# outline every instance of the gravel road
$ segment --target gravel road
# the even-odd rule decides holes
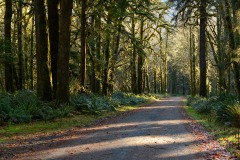
[[[201,150],[195,137],[189,131],[187,125],[188,121],[183,118],[180,111],[180,108],[183,103],[181,97],[173,97],[171,98],[163,99],[148,106],[143,107],[127,116],[120,117],[99,126],[92,127],[88,127],[84,129],[85,134],[77,134],[65,137],[60,143],[54,144],[49,143],[49,147],[40,148],[39,150],[36,149],[30,153],[25,153],[16,159],[49,159],[56,160],[65,159],[88,160],[185,160],[204,159]]]

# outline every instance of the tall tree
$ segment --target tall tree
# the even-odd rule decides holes
[[[236,37],[234,35],[234,25],[232,19],[232,14],[230,10],[231,10],[230,4],[228,0],[224,0],[224,2],[226,10],[226,14],[225,18],[226,24],[226,29],[228,30],[229,34],[229,43],[231,51],[231,57],[235,59],[238,56],[234,52],[237,48],[236,41]],[[236,60],[233,60],[233,68],[235,80],[235,83],[237,91],[240,100],[240,66]],[[236,13],[240,10],[240,4],[238,1],[238,5],[236,2],[236,6],[233,7],[233,11],[234,17],[237,17]]]
[[[59,21],[58,6],[59,0],[47,0],[48,9],[49,35],[50,50],[51,60],[51,66],[52,82],[53,98],[56,98],[57,80],[57,61],[59,42]]]
[[[141,94],[143,89],[142,90],[143,86],[142,88],[143,71],[144,55],[143,56],[144,52],[143,54],[143,49],[140,47],[138,51],[138,77],[137,81],[138,89],[138,93]],[[143,17],[141,17],[140,24],[140,42],[143,43],[144,25],[144,21]]]
[[[194,96],[196,95],[196,66],[195,62],[196,62],[195,58],[196,60],[195,55],[195,37],[193,33],[192,33],[193,31],[192,26],[190,26],[189,39],[190,37],[189,41],[190,43],[189,50],[190,56],[189,54],[190,58],[190,85],[191,95]]]
[[[109,69],[110,53],[110,43],[111,39],[110,30],[108,27],[106,35],[106,40],[104,50],[105,61],[105,65],[103,71],[103,81],[102,86],[103,84],[102,92],[104,95],[108,95],[109,79]],[[112,21],[112,14],[111,10],[108,11],[107,20],[107,25],[110,26]]]
[[[30,70],[30,74],[29,72],[30,78],[30,89],[33,90],[34,88],[34,76],[33,78],[34,73],[32,72],[34,72],[33,68],[34,64],[34,26],[35,18],[36,17],[32,16],[31,28],[30,43],[31,41],[30,46],[30,68],[29,66]],[[31,1],[34,3],[34,0]]]
[[[95,25],[96,30],[98,30],[96,37],[96,57],[98,60],[96,63],[96,77],[97,75],[96,82],[96,93],[100,93],[101,88],[100,84],[102,83],[100,83],[101,69],[100,61],[101,55],[101,31],[100,33],[101,27],[101,16],[99,13],[96,18]]]
[[[82,4],[81,13],[81,57],[80,76],[80,80],[82,87],[86,88],[85,87],[86,71],[86,9],[87,5],[86,7],[87,0],[81,0]]]
[[[13,59],[11,43],[11,31],[12,31],[11,27],[12,13],[13,13],[12,8],[12,0],[8,0],[6,1],[5,2],[5,8],[4,25],[4,29],[5,35],[4,33],[5,45],[5,88],[7,92],[14,92],[13,79]]]
[[[44,0],[34,0],[35,17],[36,37],[36,48],[37,68],[37,93],[39,97],[43,100],[47,100],[47,101],[51,100],[51,90],[50,75],[48,57],[48,38],[46,26],[46,20],[45,7]]]
[[[134,13],[131,18],[132,20],[132,29],[131,27],[132,37],[133,37],[132,40],[132,49],[131,64],[131,85],[132,91],[133,93],[137,93],[137,81],[136,66],[136,49],[135,34],[135,20]]]
[[[73,0],[60,0],[60,26],[59,45],[60,46],[59,51],[58,59],[57,78],[57,87],[56,98],[59,103],[65,103],[69,102],[69,64],[70,44],[70,36],[71,24],[71,20],[73,4]]]
[[[207,6],[206,0],[201,0],[200,3],[199,11],[200,15],[200,52],[199,56],[200,62],[200,88],[199,95],[205,97],[207,96],[206,76],[207,75],[206,64],[206,25],[207,19],[206,4]]]
[[[22,42],[22,2],[23,4],[22,0],[19,0],[18,5],[18,53],[19,63],[18,61],[19,69],[19,82],[18,86],[21,91],[23,88],[23,57]]]
[[[200,21],[200,25],[199,36],[200,42],[199,46],[200,50],[199,49],[200,75],[200,86],[199,95],[205,97],[207,96],[207,90],[206,81],[207,75],[206,56],[206,37],[207,17],[207,5],[208,0],[204,0],[196,1],[198,0],[188,1],[182,0],[176,1],[178,0],[171,0],[169,1],[176,2],[176,8],[178,11],[178,13],[175,18],[178,19],[182,20],[185,24],[196,24],[196,23],[199,17]]]

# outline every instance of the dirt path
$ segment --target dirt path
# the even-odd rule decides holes
[[[65,159],[88,160],[153,160],[157,159],[168,160],[175,160],[173,159],[183,160],[204,159],[201,150],[198,146],[198,143],[194,136],[188,131],[187,126],[188,121],[184,119],[180,113],[180,107],[182,104],[182,98],[178,97],[172,97],[174,98],[164,99],[153,104],[142,108],[128,116],[122,116],[97,127],[90,127],[77,130],[69,135],[65,133],[64,137],[55,141],[48,136],[47,143],[41,147],[37,145],[33,146],[27,151],[23,151],[15,156],[15,159],[50,159],[54,160]]]

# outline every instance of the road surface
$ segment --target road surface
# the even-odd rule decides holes
[[[74,134],[68,135],[66,134],[61,140],[55,141],[48,140],[48,143],[43,147],[38,148],[33,146],[32,151],[20,154],[15,157],[17,159],[45,159],[58,160],[65,159],[88,160],[189,160],[204,159],[203,154],[194,135],[188,130],[188,120],[184,119],[180,111],[183,104],[183,99],[180,97],[173,97],[169,98],[166,98],[141,108],[126,116],[121,116],[105,123],[99,126],[89,127],[74,132]]]

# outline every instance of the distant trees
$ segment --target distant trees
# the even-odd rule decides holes
[[[21,89],[29,89],[36,90],[40,99],[48,101],[55,100],[60,103],[68,103],[71,93],[93,92],[107,96],[115,91],[132,92],[138,95],[146,92],[161,93],[184,93],[198,94],[205,97],[209,92],[224,93],[239,93],[240,84],[239,79],[239,39],[238,20],[239,6],[238,2],[227,0],[216,1],[202,0],[198,1],[170,0],[174,3],[147,0],[137,1],[131,1],[123,0],[119,1],[85,0],[70,1],[58,0],[21,0],[13,1],[0,1],[5,5],[0,6],[0,12],[4,12],[4,18],[0,18],[4,25],[4,29],[0,28],[0,32],[4,32],[3,42],[4,46],[1,66],[4,70],[0,75],[1,89],[11,92]],[[174,28],[165,16],[173,3],[177,11],[176,18],[178,25]]]
[[[175,2],[177,7],[175,8],[179,11],[176,16],[177,22],[178,20],[183,21],[184,24],[192,25],[196,26],[198,21],[200,21],[199,28],[199,45],[200,43],[199,50],[199,55],[200,73],[200,80],[199,95],[205,97],[207,96],[207,86],[206,82],[207,76],[206,55],[206,36],[207,18],[207,14],[208,16],[206,9],[208,4],[208,0],[192,1],[182,1],[184,0],[176,1],[172,0],[172,2]]]
[[[179,12],[175,15],[179,22],[185,26],[190,26],[193,30],[199,29],[199,55],[200,73],[199,77],[200,83],[198,84],[199,88],[199,95],[206,96],[208,92],[230,93],[239,94],[239,64],[238,60],[237,60],[239,56],[237,44],[238,44],[238,32],[236,28],[238,23],[233,22],[237,19],[236,13],[239,9],[238,8],[238,2],[226,0],[220,1],[212,1],[203,0],[199,1],[171,1],[175,3],[175,5]],[[194,37],[191,37],[195,34],[190,30],[190,69],[191,73],[190,77],[191,85],[194,86],[193,79],[193,65],[196,59],[192,56],[194,55],[192,50]],[[218,77],[214,77],[213,72],[217,68]],[[234,82],[231,80],[234,74]],[[195,90],[191,86],[192,93]],[[233,83],[235,83],[235,87],[233,88]]]

